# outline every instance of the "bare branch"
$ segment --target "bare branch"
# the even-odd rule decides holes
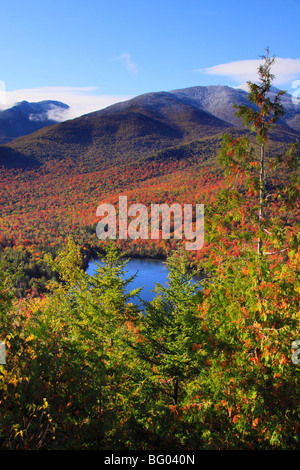
[[[262,254],[266,255],[269,255],[281,253],[288,250],[288,248],[285,248],[285,249],[277,251],[271,252],[265,252]]]

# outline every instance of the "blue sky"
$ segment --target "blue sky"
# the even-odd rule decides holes
[[[167,0],[43,0],[16,0],[0,1],[0,92],[5,90],[5,100],[2,92],[2,108],[20,100],[37,101],[44,99],[59,99],[71,105],[74,116],[150,91],[165,91],[192,86],[217,84],[237,86],[249,79],[255,79],[257,62],[267,46],[277,58],[276,85],[293,93],[292,87],[300,78],[300,0],[273,1],[255,0],[248,2],[237,1]]]

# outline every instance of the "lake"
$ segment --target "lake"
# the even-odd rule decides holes
[[[132,283],[128,284],[128,291],[140,287],[144,287],[140,293],[140,297],[145,301],[152,301],[156,294],[154,291],[156,283],[167,286],[167,282],[168,270],[163,261],[155,259],[149,259],[131,258],[126,266],[126,278],[136,274],[136,276]],[[90,261],[86,272],[90,275],[92,275],[97,271],[97,267],[94,261]],[[141,306],[137,298],[135,304]],[[200,279],[195,277],[195,282]]]

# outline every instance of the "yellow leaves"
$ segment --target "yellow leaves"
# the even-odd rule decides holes
[[[48,408],[49,405],[47,399],[45,398],[43,398],[43,408]]]
[[[10,380],[10,384],[13,384],[11,385],[16,386],[20,381],[21,383],[22,379],[19,379],[15,377]]]
[[[23,434],[27,431],[23,430],[18,431],[17,429],[14,429],[15,433],[15,437],[21,436],[19,437],[23,438]]]
[[[31,334],[26,338],[26,342],[29,342],[34,339],[34,335]]]

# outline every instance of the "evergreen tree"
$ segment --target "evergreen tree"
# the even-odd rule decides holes
[[[82,263],[79,247],[70,240],[54,261],[47,255],[46,260],[59,275],[59,282],[53,282],[48,286],[52,293],[46,296],[25,298],[13,305],[8,292],[2,302],[1,329],[5,338],[8,352],[6,366],[1,367],[1,396],[0,435],[2,448],[21,449],[68,449],[103,448],[117,440],[116,431],[122,415],[122,404],[128,390],[130,353],[125,343],[127,320],[135,315],[134,307],[126,304],[129,299],[124,293],[128,283],[121,275],[125,264],[114,248],[108,248],[107,259],[99,269],[95,277],[90,277],[81,268]]]
[[[250,90],[248,97],[249,105],[237,106],[237,116],[241,117],[251,132],[250,136],[245,135],[234,140],[229,133],[223,137],[220,155],[220,161],[225,168],[225,174],[231,177],[231,207],[233,198],[236,202],[236,208],[234,222],[247,218],[248,225],[247,229],[251,227],[252,236],[257,238],[257,255],[274,254],[278,249],[287,250],[282,243],[289,229],[292,237],[296,233],[287,226],[287,214],[296,204],[299,196],[298,185],[298,167],[299,161],[298,142],[290,144],[284,154],[276,155],[268,148],[269,134],[275,124],[285,112],[279,99],[286,91],[278,91],[272,96],[272,82],[275,76],[270,72],[276,57],[270,57],[267,48],[267,55],[262,57],[263,63],[258,67],[258,83],[247,82]],[[248,205],[247,198],[251,198]],[[255,140],[251,137],[255,134]]]
[[[291,144],[283,156],[265,152],[271,127],[281,115],[280,92],[271,100],[270,93],[273,76],[270,71],[274,59],[267,54],[258,70],[260,80],[257,84],[249,82],[250,90],[249,99],[256,107],[240,107],[238,113],[255,134],[257,147],[250,134],[234,139],[229,135],[224,136],[220,159],[229,178],[229,188],[218,195],[218,203],[206,210],[207,218],[206,230],[207,242],[211,244],[210,257],[205,267],[209,277],[203,288],[199,314],[202,331],[206,331],[207,363],[205,369],[193,386],[193,392],[201,404],[198,416],[199,444],[211,448],[299,448],[298,426],[299,404],[299,372],[291,360],[291,347],[293,340],[300,338],[299,323],[299,278],[300,256],[299,250],[297,172],[298,157],[295,144]]]
[[[146,309],[140,332],[142,339],[137,348],[142,356],[152,367],[153,376],[164,380],[160,384],[160,388],[168,397],[165,403],[178,404],[184,395],[184,382],[187,377],[199,371],[194,365],[192,354],[194,333],[196,325],[195,320],[196,305],[195,300],[200,283],[193,282],[193,274],[188,271],[186,258],[184,252],[175,252],[167,260],[166,264],[169,269],[167,288],[158,284],[156,288],[157,295],[153,302],[146,303]]]
[[[186,433],[185,423],[177,416],[185,402],[187,391],[187,385],[194,377],[199,375],[200,371],[197,352],[198,348],[195,338],[199,339],[197,332],[198,325],[197,312],[197,306],[200,283],[193,280],[193,274],[187,269],[187,256],[183,250],[173,252],[167,260],[166,264],[169,270],[167,286],[156,285],[156,296],[153,302],[145,302],[145,315],[129,338],[131,346],[137,355],[136,367],[140,369],[139,378],[140,382],[137,386],[138,394],[131,398],[135,404],[135,418],[148,434],[148,445],[162,445],[168,448],[179,446]]]

